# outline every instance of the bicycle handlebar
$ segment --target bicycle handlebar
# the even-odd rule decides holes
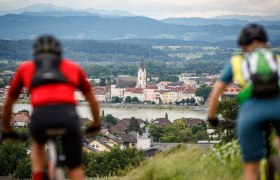
[[[12,132],[3,132],[1,135],[1,141],[10,140],[15,141],[19,141],[24,142],[29,140],[30,138],[30,134],[26,133],[18,133],[14,131],[10,131]],[[81,130],[82,137],[88,137],[96,135],[100,130],[102,128],[96,127],[88,127],[90,128],[82,129]],[[67,133],[66,129],[61,128],[59,129],[50,129],[46,130],[46,135],[50,137],[60,136],[66,133]]]

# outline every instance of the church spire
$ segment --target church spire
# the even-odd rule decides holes
[[[142,57],[139,65],[138,73],[137,82],[136,88],[146,88],[146,82],[147,84],[146,79],[146,71],[144,65],[144,60]]]
[[[144,72],[144,61],[142,57],[139,65],[139,69],[140,67]]]

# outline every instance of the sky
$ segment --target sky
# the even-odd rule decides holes
[[[141,15],[159,19],[170,17],[212,17],[222,15],[236,14],[247,15],[270,15],[279,14],[280,0],[0,0],[0,10],[12,10],[22,8],[31,5],[39,3],[53,4],[53,5],[66,7],[78,9],[85,9],[90,8],[106,10],[120,10],[127,11],[136,15]]]

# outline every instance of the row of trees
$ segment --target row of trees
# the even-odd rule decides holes
[[[82,162],[85,168],[85,172],[87,177],[100,177],[114,175],[122,175],[128,172],[130,168],[137,166],[144,159],[143,152],[136,149],[128,148],[124,150],[114,148],[111,152],[91,153],[84,153],[83,156]],[[14,179],[31,179],[31,163],[29,155],[26,154],[27,147],[27,143],[20,143],[2,142],[0,145],[0,176],[10,176]]]
[[[128,96],[125,98],[125,103],[139,103],[139,99],[136,97],[130,98],[132,97]]]
[[[173,143],[175,142],[179,143],[186,142],[192,142],[196,143],[199,140],[208,140],[209,138],[207,134],[207,130],[205,122],[203,120],[201,124],[190,127],[186,125],[186,123],[181,119],[177,119],[179,120],[175,120],[172,124],[162,127],[155,125],[150,125],[149,127],[149,131],[155,142]]]
[[[130,148],[128,148],[124,150],[122,150],[118,148],[114,148],[111,152],[91,153],[85,153],[83,157],[83,164],[85,168],[85,172],[87,177],[96,177],[113,176],[117,176],[124,175],[130,170],[134,167],[139,165],[141,161],[143,161],[144,157],[143,152],[136,149]]]

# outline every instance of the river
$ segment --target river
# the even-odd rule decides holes
[[[150,108],[141,108],[137,107],[127,108],[118,107],[120,108],[112,107],[101,107],[101,111],[104,110],[105,115],[107,114],[111,114],[115,117],[120,118],[118,119],[127,118],[132,118],[130,117],[140,118],[144,120],[148,119],[149,121],[153,119],[165,117],[165,113],[167,113],[170,120],[173,121],[176,119],[184,117],[187,118],[200,118],[205,119],[206,115],[206,111],[195,111],[190,108],[189,109],[185,108],[160,109]],[[80,116],[92,119],[92,118],[89,107],[85,105],[80,105],[82,106],[77,106],[77,111]],[[18,103],[13,106],[13,112],[17,112],[24,109],[28,110],[32,113],[32,108],[30,104],[20,104]]]

